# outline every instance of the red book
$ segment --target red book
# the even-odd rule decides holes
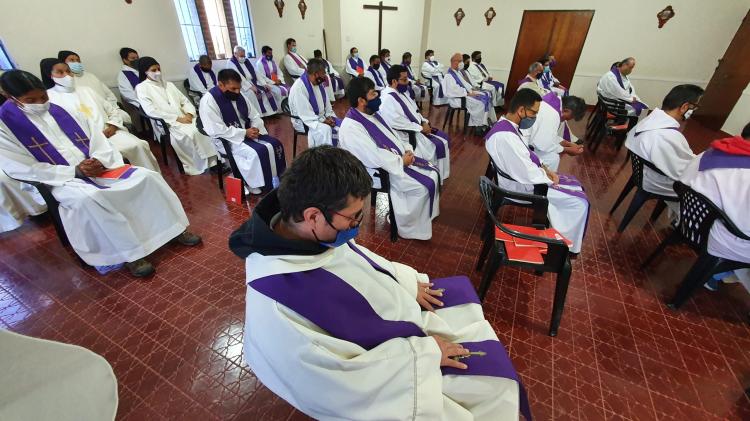
[[[242,199],[242,183],[240,179],[228,175],[225,179],[224,186],[225,184],[226,200],[229,202],[237,203],[241,203]]]
[[[356,71],[359,75],[361,75],[365,72],[364,71],[363,67],[359,66],[357,66]]]
[[[514,261],[536,264],[543,264],[544,260],[540,249],[535,247],[517,247],[514,242],[505,242],[505,247],[508,259]]]
[[[133,166],[126,164],[120,167],[108,170],[99,175],[97,178],[118,179],[127,171]]]

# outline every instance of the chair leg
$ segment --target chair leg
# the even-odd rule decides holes
[[[635,182],[632,176],[631,176],[613,205],[609,213],[611,216],[635,186]]]
[[[445,130],[446,126],[452,118],[452,112],[453,110],[449,106],[446,111],[446,112],[443,124],[442,129]]]
[[[659,255],[670,245],[674,243],[679,239],[680,235],[678,231],[674,230],[663,240],[646,260],[641,264],[641,269],[644,269],[649,266],[654,259]]]
[[[469,127],[469,120],[470,114],[469,116],[468,110],[464,110],[464,125],[463,130],[464,136],[468,133]]]
[[[398,229],[395,216],[395,213],[390,195],[388,193],[389,207],[390,229],[390,239],[393,244],[398,240]]]
[[[660,199],[661,200],[658,200],[652,213],[650,217],[650,222],[655,222],[656,221],[667,206],[665,201]]]
[[[488,264],[484,271],[480,282],[478,294],[480,301],[483,301],[490,286],[496,274],[502,260],[502,256],[499,252],[497,243],[493,241],[493,247],[491,248],[489,260]]]
[[[553,337],[557,335],[558,330],[561,320],[565,304],[568,287],[572,269],[569,259],[566,259],[561,271],[558,273],[556,282],[553,306],[551,318],[549,336]]]
[[[160,138],[160,145],[163,162],[165,166],[169,166],[168,165],[167,142],[167,136],[163,134]]]
[[[178,169],[179,174],[184,174],[185,172],[183,164],[177,154],[176,149],[170,145],[171,150],[172,149],[176,162]],[[218,161],[218,156],[217,158],[217,163]]]
[[[671,310],[676,310],[691,296],[695,289],[709,280],[713,273],[712,269],[720,263],[721,259],[706,253],[699,256],[697,260],[679,286],[675,294],[671,300],[667,305]]]
[[[293,138],[293,159],[297,158],[296,157],[297,149],[298,135],[295,129],[293,128],[294,133]]]
[[[220,191],[224,192],[224,177],[221,170],[222,166],[221,162],[217,165],[219,166],[219,171],[217,175],[218,177],[218,184]],[[244,191],[244,187],[243,185],[243,189]]]
[[[482,241],[482,245],[480,251],[475,269],[476,271],[480,271],[484,265],[488,254],[492,246],[494,240],[492,237],[492,232],[491,228],[492,224],[487,221],[486,222],[481,234]]]
[[[619,233],[623,232],[638,211],[648,199],[647,194],[643,191],[637,188],[635,195],[632,200],[617,230]]]

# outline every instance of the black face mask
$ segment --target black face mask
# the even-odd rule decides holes
[[[372,66],[374,68],[372,69],[378,70],[380,68],[380,64],[376,64]]]
[[[200,67],[203,72],[209,73],[212,69],[211,67],[208,68]]]
[[[535,74],[535,78],[538,78],[536,79],[540,78],[543,74],[543,72],[539,72]]]
[[[474,59],[474,62],[478,64],[480,64],[482,60],[482,58],[480,57],[476,57],[478,58]]]
[[[225,98],[231,101],[237,101],[240,97],[241,94],[229,91],[224,91],[223,94]]]

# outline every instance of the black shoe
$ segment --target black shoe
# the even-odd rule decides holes
[[[146,277],[154,273],[155,269],[153,265],[145,259],[142,258],[132,262],[126,263],[127,268],[134,277]]]
[[[201,237],[186,230],[175,238],[174,240],[180,244],[186,246],[194,246],[200,244],[202,241]]]

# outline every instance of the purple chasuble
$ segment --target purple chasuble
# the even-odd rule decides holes
[[[362,125],[379,148],[385,149],[400,156],[403,154],[401,148],[397,145],[371,121],[370,121],[357,110],[351,107],[345,116],[352,119]],[[438,188],[432,178],[409,167],[404,167],[405,173],[421,184],[427,189],[430,200],[430,215],[432,215],[437,189]],[[415,156],[414,165],[425,169],[434,171],[439,174],[436,168],[432,166],[429,162],[421,158]],[[377,119],[382,126],[390,129],[386,122],[376,113],[372,116]],[[396,135],[391,131],[394,136]]]
[[[201,69],[199,64],[196,64],[193,68],[199,79],[205,88],[208,89],[208,87],[204,74],[203,70]],[[216,76],[212,69],[208,72],[213,82],[213,85],[216,86],[217,82]]]
[[[140,79],[136,73],[131,71],[123,70],[122,72],[126,77],[133,88],[135,89],[136,85],[140,84]]]
[[[385,84],[381,76],[378,71],[371,66],[366,70],[372,74],[376,84],[379,87],[385,87]]]
[[[703,154],[700,159],[699,166],[699,171],[702,171],[714,169],[750,169],[750,156],[733,154],[711,148],[708,148]]]
[[[437,136],[445,135],[444,139],[448,140],[447,134],[436,129],[433,129],[433,133],[425,136],[435,145],[436,151],[436,155],[438,159],[444,159],[446,156],[445,144]],[[397,92],[390,92],[389,95],[393,97],[397,101],[407,118],[413,123],[421,125],[421,120],[412,114],[410,110]]]

